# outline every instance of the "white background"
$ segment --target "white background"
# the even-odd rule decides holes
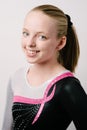
[[[78,67],[77,65],[76,75],[80,80],[86,92],[87,92],[87,49],[87,6],[87,0],[53,0],[53,3],[52,0],[0,0],[0,129],[1,129],[3,118],[4,111],[5,107],[6,99],[6,95],[7,83],[10,75],[16,71],[16,69],[17,69],[25,65],[26,63],[26,61],[23,53],[21,47],[21,33],[23,22],[24,19],[27,12],[34,7],[41,4],[53,4],[57,6],[63,10],[63,11],[71,16],[73,23],[76,27],[78,36],[79,37],[80,47],[81,52]],[[68,130],[75,130],[73,123],[71,123],[70,128],[69,126]]]

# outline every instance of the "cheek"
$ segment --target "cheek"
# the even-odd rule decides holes
[[[39,43],[38,41],[38,45],[41,49],[42,47],[42,50],[50,50],[53,45],[52,45],[51,41],[43,41],[45,42],[40,43],[42,42]]]
[[[24,46],[26,45],[26,42],[23,37],[21,40],[21,45]]]
[[[57,51],[56,46],[53,44],[49,45],[49,47],[47,49],[47,53],[51,56],[55,55]]]
[[[23,48],[25,44],[24,43],[22,40],[21,44],[22,48]]]
[[[44,48],[49,51],[54,51],[56,47],[55,45],[54,47],[54,43],[50,43],[52,44],[46,44],[48,45]]]
[[[50,45],[51,46],[47,46],[43,48],[43,51],[47,58],[48,57],[54,55],[55,49]]]
[[[21,44],[21,48],[22,46],[23,52],[25,50],[26,46],[25,42],[22,41]]]
[[[21,45],[23,48],[26,44],[26,41],[23,37],[21,40]]]

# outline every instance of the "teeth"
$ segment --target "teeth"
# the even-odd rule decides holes
[[[32,56],[36,55],[36,53],[40,52],[37,50],[27,50],[27,54],[31,55]]]
[[[28,52],[32,54],[32,53],[36,53],[36,51],[34,50],[29,50]]]
[[[36,55],[37,51],[36,53],[36,50],[28,50],[28,54],[32,56]]]
[[[38,50],[29,50],[27,51],[31,53],[40,52]]]

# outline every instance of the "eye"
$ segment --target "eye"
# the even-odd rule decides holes
[[[46,36],[42,35],[40,35],[39,38],[41,40],[46,40],[48,38]]]
[[[29,33],[24,31],[23,33],[22,33],[24,37],[30,36],[29,35]]]

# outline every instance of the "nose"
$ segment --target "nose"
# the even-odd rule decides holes
[[[27,47],[35,47],[36,45],[35,38],[33,37],[31,38],[29,38],[27,42]]]

